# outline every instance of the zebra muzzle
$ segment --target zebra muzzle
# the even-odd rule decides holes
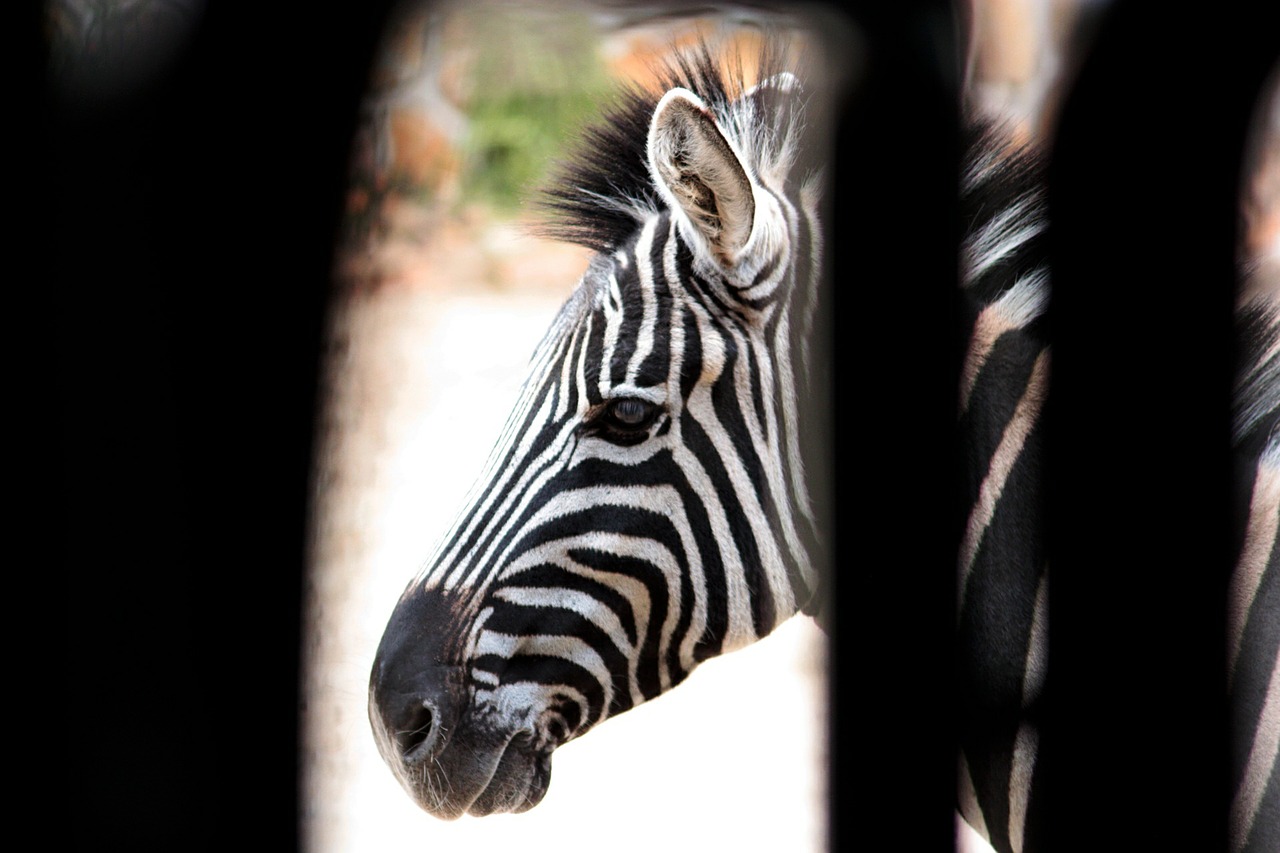
[[[476,816],[528,810],[541,801],[549,785],[551,746],[524,725],[510,726],[490,709],[466,708],[459,714],[442,713],[443,702],[424,698],[420,693],[383,708],[380,720],[377,707],[371,709],[380,750],[404,788],[422,808],[439,818],[453,819],[466,812]]]
[[[395,633],[380,649],[370,678],[369,715],[378,749],[398,780],[419,806],[439,818],[452,819],[468,812],[473,815],[525,811],[540,802],[549,785],[551,753],[557,742],[531,707],[505,711],[488,702],[477,703],[464,665],[442,662],[438,649],[421,647],[419,632]]]

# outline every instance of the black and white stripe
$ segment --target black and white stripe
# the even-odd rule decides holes
[[[1236,322],[1239,358],[1234,398],[1233,437],[1236,454],[1236,484],[1243,521],[1239,535],[1239,555],[1228,591],[1227,638],[1227,687],[1232,718],[1231,778],[1232,792],[1229,821],[1229,852],[1274,850],[1280,842],[1280,771],[1276,770],[1280,743],[1280,487],[1280,257],[1250,261],[1237,305]]]
[[[967,348],[962,365],[959,408],[962,484],[967,509],[958,558],[958,649],[960,733],[959,808],[966,821],[1001,851],[1026,851],[1027,823],[1033,804],[1038,705],[1046,673],[1048,592],[1041,479],[1043,440],[1042,413],[1049,387],[1050,355],[1045,318],[1049,303],[1047,215],[1042,165],[1033,151],[1015,147],[997,127],[974,123],[963,170],[960,209],[967,232],[961,246],[961,286]]]

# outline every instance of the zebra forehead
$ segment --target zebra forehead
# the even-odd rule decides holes
[[[534,360],[538,360],[536,354],[559,345],[566,337],[572,335],[587,319],[599,305],[602,297],[600,283],[589,268],[568,296],[548,328],[535,354]],[[591,267],[596,265],[594,259]]]

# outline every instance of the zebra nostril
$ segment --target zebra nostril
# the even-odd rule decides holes
[[[436,715],[429,704],[424,701],[409,709],[401,726],[395,732],[396,743],[404,760],[411,761],[418,759],[432,751],[435,744],[438,727],[436,723]]]

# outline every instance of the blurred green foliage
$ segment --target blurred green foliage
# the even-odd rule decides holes
[[[473,86],[466,109],[470,124],[465,150],[463,197],[471,201],[482,200],[507,213],[520,206],[538,187],[557,158],[567,156],[575,131],[598,114],[611,86],[599,54],[597,33],[584,13],[543,8],[481,4],[469,8],[470,43],[474,49]]]

